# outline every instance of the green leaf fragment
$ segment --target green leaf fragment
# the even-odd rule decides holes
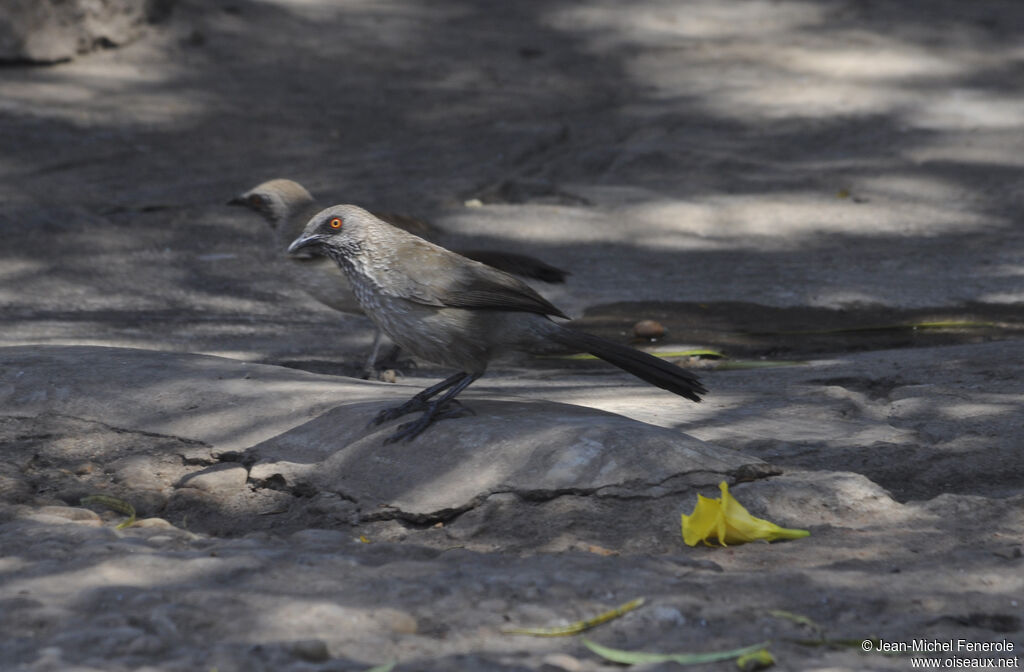
[[[759,650],[739,657],[736,662],[738,667],[745,672],[752,672],[770,667],[775,664],[775,660],[771,653],[765,648]]]
[[[393,662],[376,666],[367,670],[366,672],[391,672],[397,663]]]
[[[702,357],[716,359],[726,358],[724,354],[718,351],[707,349],[690,349],[692,350],[672,351],[664,351],[660,350],[649,353],[661,357]]]
[[[577,634],[618,617],[641,606],[646,598],[640,597],[589,619],[578,621],[565,626],[542,628],[509,628],[501,630],[502,634],[513,634],[546,637],[568,636]]]
[[[665,654],[657,653],[621,650],[603,646],[585,638],[582,643],[594,653],[612,662],[629,665],[673,662],[683,665],[691,665],[734,659],[753,654],[765,649],[768,645],[768,641],[736,649],[723,651],[691,654],[687,653]]]
[[[771,610],[767,613],[774,617],[784,619],[806,627],[817,633],[823,632],[821,626],[807,616],[784,610]]]
[[[80,503],[83,505],[93,505],[102,506],[115,511],[125,514],[129,517],[117,525],[115,529],[124,529],[134,524],[136,519],[136,512],[133,506],[129,502],[111,496],[103,495],[92,495],[81,498]]]

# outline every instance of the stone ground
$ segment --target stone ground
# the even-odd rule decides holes
[[[1024,6],[1011,2],[799,0],[484,3],[477,1],[180,0],[168,17],[131,43],[55,65],[0,68],[0,274],[0,668],[15,670],[362,670],[396,661],[395,670],[611,670],[577,638],[535,638],[501,633],[507,626],[563,626],[643,595],[646,605],[586,634],[608,647],[659,652],[712,652],[766,641],[781,670],[910,670],[911,657],[859,653],[866,637],[1013,644],[1014,652],[944,656],[1018,656],[1024,643],[1024,362]],[[637,319],[656,318],[670,329],[653,350],[715,349],[726,358],[685,358],[711,390],[702,405],[684,402],[597,363],[557,358],[502,360],[464,396],[477,415],[438,424],[412,444],[385,446],[364,419],[445,374],[428,363],[401,363],[398,384],[353,379],[372,337],[364,318],[334,313],[286,282],[265,225],[223,202],[257,182],[281,175],[300,180],[319,196],[425,217],[447,244],[528,252],[573,272],[567,284],[537,288],[586,328],[626,343]],[[679,516],[724,479],[754,514],[812,532],[788,543],[689,549],[679,536]],[[80,504],[93,493],[133,503],[141,523],[117,530],[123,514]],[[647,663],[634,669],[677,670],[676,663]],[[728,660],[701,669],[736,669]]]

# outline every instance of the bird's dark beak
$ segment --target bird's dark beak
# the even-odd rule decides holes
[[[242,206],[246,205],[247,201],[243,196],[240,195],[233,198],[225,203],[228,205]]]
[[[287,250],[287,254],[294,254],[300,250],[318,245],[323,241],[324,236],[317,234],[312,234],[308,235],[303,235],[299,237],[290,244]]]

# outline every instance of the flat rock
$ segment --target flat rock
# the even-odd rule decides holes
[[[211,454],[243,452],[253,480],[311,495],[320,492],[335,493],[357,504],[368,518],[400,514],[407,519],[425,519],[469,509],[493,495],[510,492],[524,498],[548,499],[561,495],[589,495],[658,497],[743,474],[747,477],[768,471],[763,461],[695,439],[676,430],[653,426],[613,414],[575,405],[511,398],[466,400],[476,415],[437,423],[411,443],[383,444],[398,422],[368,429],[367,420],[383,405],[402,401],[412,393],[408,387],[338,378],[214,357],[116,348],[45,346],[0,349],[0,403],[4,414],[24,416],[54,413],[135,431],[168,435],[209,446]],[[239,490],[246,482],[247,470],[236,462],[212,466],[184,477],[179,485],[213,494]]]
[[[372,510],[394,508],[413,518],[464,510],[490,495],[508,491],[533,499],[547,499],[562,494],[632,495],[659,496],[685,485],[714,483],[741,470],[758,468],[764,464],[733,451],[726,451],[673,430],[645,424],[617,415],[574,405],[537,401],[507,401],[474,400],[470,404],[477,415],[434,425],[412,442],[382,443],[398,422],[368,431],[364,422],[378,406],[358,403],[336,408],[305,424],[253,448],[259,459],[252,472],[265,480],[278,473],[287,483],[308,483],[320,490],[338,492]]]

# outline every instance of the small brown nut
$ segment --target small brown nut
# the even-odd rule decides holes
[[[642,320],[633,325],[633,332],[638,338],[651,339],[655,339],[663,337],[667,331],[664,325],[654,320]]]

